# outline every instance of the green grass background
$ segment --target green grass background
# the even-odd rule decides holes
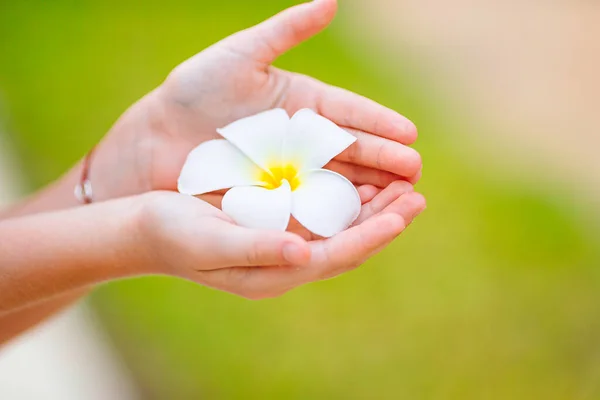
[[[341,278],[309,285],[278,299],[252,302],[170,278],[145,278],[106,284],[93,295],[92,302],[147,399],[247,398],[328,399],[600,399],[600,253],[597,227],[591,221],[594,210],[581,208],[558,183],[548,184],[527,179],[527,174],[503,176],[477,158],[469,159],[456,141],[470,124],[467,116],[452,113],[457,99],[442,99],[419,72],[419,65],[410,59],[392,67],[385,53],[374,57],[369,44],[351,44],[342,3],[342,13],[331,29],[282,58],[278,66],[305,73],[376,99],[412,118],[420,128],[418,147],[425,161],[424,177],[418,188],[428,197],[428,209],[399,240],[360,269]],[[220,38],[255,23],[294,2],[288,1],[111,1],[0,1],[0,104],[7,132],[17,147],[32,190],[57,178],[92,146],[130,104],[160,83],[172,67]]]

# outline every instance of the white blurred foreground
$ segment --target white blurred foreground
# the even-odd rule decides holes
[[[127,371],[120,363],[93,320],[93,315],[85,305],[77,305],[17,339],[0,350],[0,399],[11,400],[32,400],[36,399],[55,400],[77,400],[81,399],[92,400],[127,400],[139,398],[131,381]]]
[[[94,320],[91,312],[83,303],[64,312],[0,348],[0,399],[5,400],[97,400],[130,400],[139,398],[128,372],[119,360]],[[15,198],[19,191],[18,185],[19,179],[2,136],[0,134],[0,208]]]

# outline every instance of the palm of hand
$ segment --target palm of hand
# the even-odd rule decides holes
[[[336,4],[335,0],[322,0],[293,7],[254,27],[233,35],[214,45],[176,67],[157,92],[161,127],[153,139],[151,188],[175,190],[179,173],[188,153],[201,142],[219,137],[215,130],[237,119],[276,107],[284,108],[290,115],[302,108],[310,108],[348,130],[358,138],[357,142],[334,160],[326,167],[344,175],[356,185],[369,184],[384,188],[395,180],[404,179],[414,183],[420,178],[421,159],[416,151],[406,146],[416,140],[416,129],[410,121],[393,111],[365,98],[325,84],[305,76],[280,70],[270,64],[284,52],[322,30],[335,15]]]
[[[228,50],[224,46],[217,44],[182,64],[173,71],[161,89],[161,93],[165,116],[164,127],[159,136],[154,157],[153,187],[161,189],[174,189],[181,168],[188,153],[200,143],[219,137],[215,130],[239,118],[257,113],[274,107],[281,90],[275,82],[278,75],[265,68],[261,69],[257,63],[243,55]]]

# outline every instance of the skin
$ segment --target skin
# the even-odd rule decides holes
[[[410,146],[417,138],[416,128],[407,118],[370,100],[305,76],[276,69],[270,65],[277,57],[325,28],[334,17],[337,7],[336,0],[318,0],[290,8],[263,23],[235,34],[214,45],[176,67],[161,85],[127,110],[99,145],[93,159],[91,174],[96,204],[79,208],[72,194],[81,170],[81,164],[40,193],[0,215],[0,302],[0,342],[5,341],[76,300],[98,283],[130,276],[160,274],[176,276],[248,298],[255,299],[278,296],[299,285],[335,276],[357,267],[396,238],[425,207],[425,198],[412,190],[421,173],[421,157]],[[276,107],[284,108],[291,115],[300,108],[311,108],[343,127],[358,138],[357,142],[325,166],[344,175],[357,185],[363,205],[359,218],[351,228],[329,239],[317,238],[293,221],[288,232],[250,230],[237,226],[219,210],[222,193],[211,193],[198,199],[173,193],[179,173],[189,151],[200,143],[217,137],[215,130],[237,119]]]
[[[356,143],[334,159],[327,167],[348,177],[356,184],[371,184],[381,187],[401,178],[417,183],[422,165],[419,153],[408,146],[416,140],[417,132],[413,123],[396,112],[363,97],[318,81],[306,76],[277,69],[270,65],[277,57],[324,29],[332,21],[337,9],[336,0],[318,0],[295,6],[258,25],[237,33],[206,49],[175,68],[169,75],[163,84],[126,112],[99,147],[95,163],[95,192],[100,199],[152,190],[175,190],[177,178],[189,152],[201,142],[219,137],[215,130],[239,119],[271,108],[282,107],[291,115],[301,108],[310,108],[348,130],[359,139]],[[123,166],[117,179],[113,173],[113,165]]]

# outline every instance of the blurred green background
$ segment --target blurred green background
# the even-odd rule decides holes
[[[405,114],[419,125],[420,137],[416,146],[425,160],[424,178],[417,188],[428,197],[428,209],[398,241],[361,268],[340,278],[302,287],[278,299],[252,302],[170,278],[145,278],[106,284],[91,299],[115,344],[134,373],[137,383],[147,399],[247,398],[432,399],[600,399],[600,250],[596,210],[586,209],[556,182],[549,186],[526,175],[505,175],[485,164],[459,133],[470,126],[468,116],[452,111],[457,99],[445,99],[431,86],[415,60],[391,60],[385,52],[377,53],[366,43],[349,45],[344,7],[329,30],[280,59],[278,65],[369,96]],[[219,39],[262,20],[294,1],[112,1],[1,1],[0,6],[0,93],[7,130],[20,155],[32,191],[58,177],[98,141],[127,107],[158,84],[175,65]]]

